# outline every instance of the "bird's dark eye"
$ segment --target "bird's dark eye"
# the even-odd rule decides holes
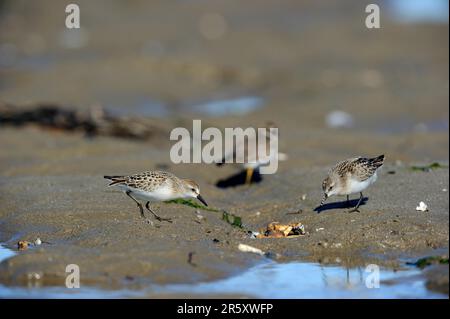
[[[193,188],[190,189],[194,192],[195,192],[195,189]]]
[[[331,187],[328,189],[332,190],[333,188],[333,186],[329,186]]]

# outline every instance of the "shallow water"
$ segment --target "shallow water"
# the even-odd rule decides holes
[[[430,23],[448,23],[448,0],[390,0],[388,3],[388,8],[389,12],[396,21],[407,23],[419,23],[423,22]]]
[[[27,287],[11,287],[0,285],[0,298],[131,298],[161,296],[187,296],[191,297],[207,295],[211,297],[227,295],[235,295],[262,298],[401,298],[447,298],[447,296],[429,291],[425,286],[425,281],[420,270],[410,267],[396,271],[385,269],[380,269],[380,277],[379,288],[367,288],[366,283],[371,283],[371,272],[362,267],[354,268],[345,268],[338,266],[326,266],[315,263],[304,263],[300,262],[280,263],[268,260],[239,274],[222,280],[192,284],[182,284],[152,285],[146,289],[140,290],[104,290],[91,287],[82,287],[78,289],[70,289],[63,287],[42,287],[36,282]],[[0,245],[0,262],[13,256],[15,252]]]
[[[223,116],[228,115],[243,115],[254,111],[262,107],[264,103],[264,99],[260,97],[254,96],[244,96],[240,97],[225,99],[217,99],[209,101],[203,103],[195,104],[187,108],[187,109],[196,113],[200,113],[204,115],[215,117]]]
[[[212,117],[219,117],[229,115],[243,115],[255,111],[264,106],[264,99],[256,96],[242,96],[228,99],[219,99],[209,100],[205,102],[180,105],[179,107],[186,113]],[[167,105],[160,101],[154,100],[148,97],[104,97],[106,109],[117,116],[143,116],[160,117],[158,118],[173,116],[177,111],[174,106]]]
[[[0,245],[0,262],[9,258],[15,255],[15,252],[5,247]]]
[[[446,296],[430,292],[425,287],[425,283],[419,270],[413,268],[397,271],[386,269],[380,269],[380,283],[379,288],[367,288],[366,282],[371,283],[371,272],[366,272],[364,268],[355,268],[347,269],[337,266],[325,266],[315,263],[303,263],[299,262],[283,263],[270,262],[254,267],[239,275],[219,281],[189,285],[169,285],[158,288],[167,293],[213,294],[240,294],[260,298],[446,298]]]

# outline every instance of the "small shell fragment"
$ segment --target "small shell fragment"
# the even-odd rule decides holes
[[[37,238],[34,243],[36,246],[43,244],[42,243],[41,239],[39,238]]]
[[[418,204],[420,205],[415,208],[417,209],[415,210],[424,212],[428,211],[428,206],[422,201]]]

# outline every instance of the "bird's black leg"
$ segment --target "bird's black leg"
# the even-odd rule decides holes
[[[356,206],[351,210],[348,212],[360,212],[359,209],[358,209],[362,201],[363,197],[363,195],[361,191],[360,193],[360,197],[358,202]]]
[[[152,210],[151,210],[149,206],[150,202],[147,201],[147,202],[145,206],[149,212],[151,212],[158,221],[166,221],[170,223],[172,223],[172,220],[169,218],[163,218],[159,216]]]
[[[347,195],[347,207],[350,207],[350,202],[349,195]]]
[[[128,196],[135,201],[140,210],[141,217],[144,218],[145,218],[145,216],[143,208],[141,203],[136,200],[132,195],[131,197],[131,191],[126,191],[126,195]]]

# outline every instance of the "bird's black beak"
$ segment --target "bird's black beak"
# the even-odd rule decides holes
[[[197,197],[197,199],[201,202],[206,206],[208,206],[208,205],[201,195],[199,194]]]

